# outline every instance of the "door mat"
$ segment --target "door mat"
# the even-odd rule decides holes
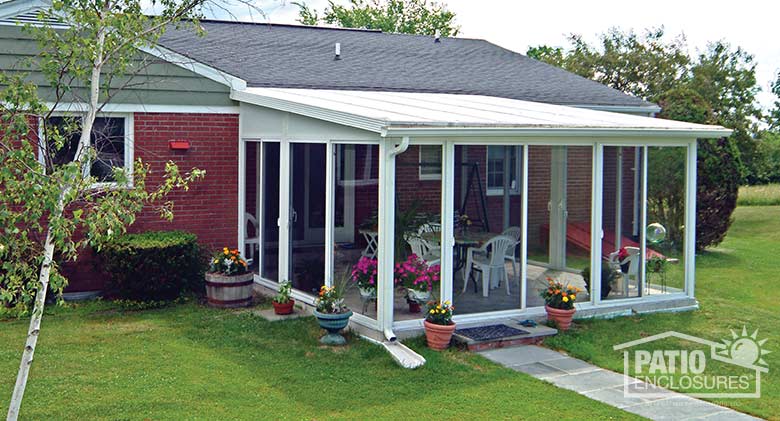
[[[456,329],[455,334],[463,336],[475,341],[481,341],[492,340],[529,334],[529,332],[502,324],[492,325],[461,329]]]

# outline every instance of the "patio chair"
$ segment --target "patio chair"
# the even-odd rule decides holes
[[[433,249],[427,241],[422,238],[415,236],[409,236],[405,239],[410,246],[413,254],[425,261],[428,266],[432,266],[440,263],[441,258],[440,249]]]
[[[488,297],[488,292],[492,281],[491,277],[497,272],[500,272],[506,285],[506,293],[510,296],[509,281],[505,265],[505,260],[508,250],[515,246],[515,240],[510,237],[502,235],[498,235],[485,242],[480,248],[469,248],[467,252],[467,273],[464,279],[464,285],[463,292],[467,290],[469,280],[473,271],[479,272],[481,277],[483,289],[483,297]]]
[[[249,248],[247,262],[248,264],[252,264],[254,261],[255,247],[259,248],[259,228],[257,220],[252,214],[245,212],[246,229],[250,234],[245,237],[244,241],[245,249],[248,245]]]
[[[418,234],[421,235],[427,233],[441,233],[441,223],[428,222],[423,224],[419,226],[418,230]],[[429,247],[429,251],[433,253],[437,253],[440,255],[441,251],[440,250],[441,248],[439,244],[435,244],[427,241]]]
[[[522,229],[516,226],[512,226],[504,230],[501,235],[507,236],[515,240],[514,246],[508,249],[505,256],[505,260],[512,262],[513,276],[518,276],[519,271],[518,268],[519,264],[517,260],[516,253],[517,246],[520,244],[520,238],[522,233]]]
[[[622,260],[619,260],[619,250],[610,253],[608,260],[610,266],[617,271],[621,273],[623,280],[621,293],[627,296],[631,276],[637,279],[638,283],[639,275],[639,267],[640,249],[637,247],[626,246],[625,249],[628,253],[628,257]],[[628,264],[628,268],[627,272],[622,272],[622,266]]]

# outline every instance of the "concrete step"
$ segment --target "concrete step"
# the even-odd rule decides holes
[[[487,323],[465,326],[462,328],[467,328],[494,325],[504,325],[527,332],[526,333],[482,340],[476,340],[459,334],[457,330],[453,336],[455,343],[465,347],[470,351],[478,352],[491,349],[536,344],[540,343],[545,337],[557,334],[557,330],[541,324],[539,324],[535,327],[526,327],[519,324],[520,320],[509,319],[509,320],[494,321]]]

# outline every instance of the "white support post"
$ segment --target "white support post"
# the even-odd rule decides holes
[[[335,245],[334,239],[335,223],[335,161],[335,145],[331,142],[326,143],[326,172],[325,181],[326,185],[325,198],[326,203],[325,218],[325,277],[324,282],[326,286],[333,286],[334,259]]]
[[[614,228],[615,244],[616,251],[622,247],[622,237],[623,195],[623,146],[618,146],[616,154],[616,186],[615,202],[616,200],[615,209],[615,226]]]
[[[394,240],[395,202],[395,158],[391,153],[394,144],[386,139],[379,144],[379,186],[378,209],[378,277],[377,300],[377,321],[380,328],[383,332],[392,331],[393,323],[394,286],[393,282],[394,272]]]
[[[643,297],[646,283],[646,265],[645,263],[647,254],[646,237],[647,215],[648,169],[648,146],[643,146],[641,156],[641,176],[640,185],[641,183],[640,210],[641,214],[638,229],[640,241],[640,256],[643,257],[639,260],[640,264],[638,275],[639,280],[638,284],[638,296]]]
[[[591,273],[590,277],[591,291],[591,300],[595,306],[601,302],[601,288],[602,240],[603,188],[603,154],[604,148],[602,144],[596,143],[593,147],[592,187],[591,210]]]
[[[453,261],[454,239],[454,203],[455,147],[452,142],[445,142],[442,148],[442,161],[443,165],[442,184],[441,188],[442,194],[441,213],[442,217],[441,244],[441,275],[440,273],[441,287],[440,295],[442,301],[448,301],[452,302],[454,275],[453,271],[454,267]]]
[[[694,298],[695,280],[695,259],[696,237],[696,216],[697,212],[696,207],[697,185],[697,143],[694,141],[689,144],[687,149],[686,172],[686,191],[684,239],[685,251],[684,256],[686,293],[689,297]]]
[[[280,169],[279,188],[279,216],[278,220],[279,234],[279,258],[278,277],[277,282],[289,280],[290,236],[289,228],[290,224],[290,174],[291,154],[290,150],[291,144],[287,139],[280,140],[280,148],[279,165]]]
[[[521,309],[525,309],[527,306],[527,248],[528,228],[528,173],[529,151],[529,146],[524,144],[522,159],[522,176],[521,217],[522,219],[521,224],[522,228],[521,235],[521,250],[520,271],[521,303]]]
[[[236,248],[241,251],[241,255],[245,257],[246,252],[245,247],[246,224],[245,220],[246,206],[246,143],[244,139],[239,138],[238,164],[238,237],[238,244]]]

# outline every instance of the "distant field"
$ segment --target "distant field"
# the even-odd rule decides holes
[[[747,186],[743,186],[739,188],[739,191],[737,203],[740,206],[759,206],[780,205],[780,184],[767,184],[769,185]]]

